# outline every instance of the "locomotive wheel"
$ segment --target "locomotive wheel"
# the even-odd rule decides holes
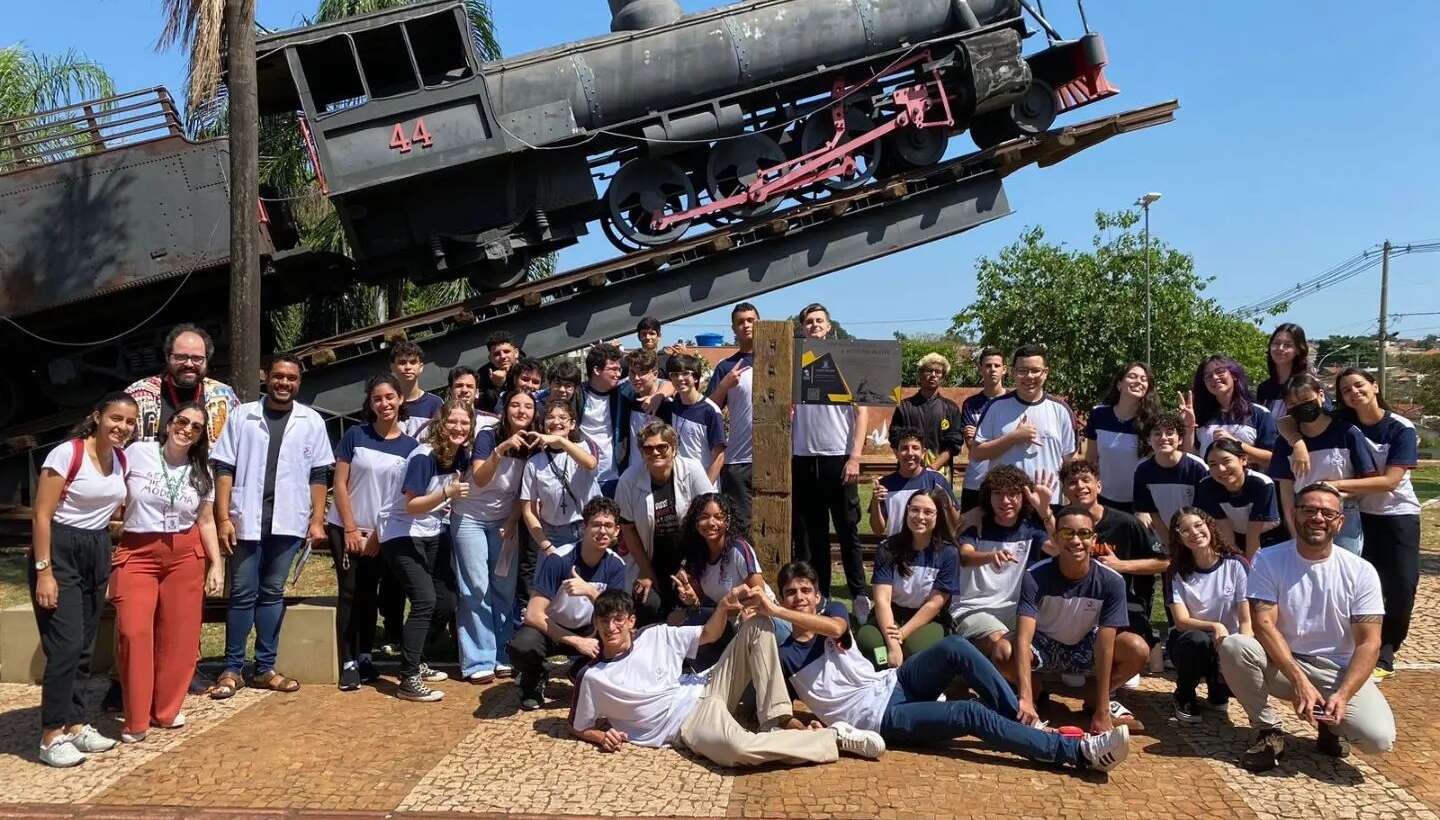
[[[723,199],[745,190],[759,178],[763,171],[783,163],[786,159],[783,149],[773,138],[761,133],[752,133],[736,139],[723,140],[717,143],[711,151],[706,166],[706,184],[709,195],[715,200]],[[772,212],[781,202],[784,197],[776,196],[764,202],[746,204],[727,209],[727,213],[742,218],[748,218]]]
[[[823,185],[833,191],[850,190],[864,185],[874,177],[883,156],[882,140],[877,140],[868,144],[852,155],[856,165],[855,173],[848,176],[837,176],[824,180]],[[806,121],[801,140],[802,152],[807,154],[824,146],[834,135],[835,131],[830,109],[826,108],[812,114]],[[876,124],[864,113],[852,106],[845,109],[845,131],[842,142],[858,137],[875,128]]]
[[[675,224],[664,230],[652,228],[653,215],[658,213],[673,214],[696,207],[695,190],[688,177],[680,167],[669,161],[643,157],[631,160],[621,167],[612,180],[606,194],[608,213],[615,229],[627,240],[641,246],[659,246],[678,240],[692,224],[689,220]]]
[[[882,140],[885,144],[885,159],[887,167],[893,166],[898,169],[912,169],[929,167],[939,162],[943,157],[948,146],[949,138],[942,128],[917,128],[912,126],[892,132]]]
[[[970,129],[974,143],[983,150],[1017,137],[1038,135],[1049,129],[1053,124],[1058,112],[1055,94],[1052,87],[1040,80],[1033,80],[1024,95],[1009,107],[979,115],[971,122]]]
[[[532,256],[527,253],[517,253],[504,260],[478,263],[467,275],[468,282],[478,292],[485,293],[510,287],[520,282],[526,276]]]
[[[602,232],[612,245],[624,253],[632,253],[643,249],[643,247],[628,240],[617,231],[614,223],[608,214],[601,217],[599,221]]]

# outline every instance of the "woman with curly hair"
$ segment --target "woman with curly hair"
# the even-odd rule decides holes
[[[733,528],[734,508],[730,499],[719,493],[705,493],[693,500],[683,520],[680,539],[683,566],[672,578],[660,580],[674,584],[679,602],[690,610],[684,622],[688,625],[700,625],[706,622],[719,602],[733,588],[740,585],[763,589],[773,599],[774,593],[764,579],[760,563],[752,545]],[[692,666],[697,670],[703,670],[714,664],[736,631],[733,622],[719,640],[701,647]]]
[[[958,550],[945,508],[954,501],[947,491],[937,488],[915,493],[908,500],[904,510],[905,526],[898,534],[886,539],[877,550],[872,577],[874,606],[868,622],[858,630],[856,638],[862,653],[878,667],[899,667],[907,656],[912,656],[937,643],[953,630],[947,604],[958,589]]]
[[[1203,679],[1207,684],[1207,706],[1222,709],[1231,695],[1220,672],[1217,649],[1230,634],[1252,634],[1250,606],[1246,597],[1248,568],[1240,552],[1220,533],[1214,519],[1204,511],[1188,505],[1175,514],[1170,525],[1170,564],[1168,606],[1176,628],[1169,633],[1168,650],[1176,669],[1177,683],[1174,699],[1177,719],[1184,724],[1200,722],[1196,688]]]
[[[1140,434],[1160,414],[1161,409],[1151,368],[1143,362],[1135,361],[1126,365],[1112,384],[1103,402],[1092,409],[1087,419],[1084,431],[1086,460],[1096,467],[1105,492],[1099,500],[1104,506],[1129,512],[1133,510],[1135,469],[1146,446]]]

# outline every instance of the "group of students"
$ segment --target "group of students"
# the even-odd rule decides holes
[[[32,589],[46,655],[40,759],[69,766],[115,745],[86,724],[79,686],[108,586],[116,611],[125,742],[141,742],[151,727],[176,728],[197,657],[202,598],[229,583],[225,666],[209,693],[223,699],[247,685],[288,692],[300,687],[275,668],[286,581],[305,542],[329,545],[338,579],[339,688],[350,692],[377,678],[371,652],[381,612],[389,632],[401,618],[399,698],[435,702],[446,674],[425,661],[438,643],[457,647],[461,677],[476,684],[517,676],[523,709],[541,709],[549,687],[547,657],[572,655],[573,731],[598,746],[683,744],[723,765],[832,760],[842,751],[875,758],[888,742],[915,743],[971,735],[1029,759],[1107,770],[1124,759],[1136,718],[1114,695],[1168,655],[1176,670],[1175,717],[1188,724],[1235,695],[1258,730],[1244,763],[1268,769],[1284,748],[1266,690],[1292,698],[1301,717],[1319,726],[1322,750],[1341,754],[1347,737],[1381,750],[1393,743],[1394,721],[1377,689],[1405,636],[1418,578],[1418,507],[1408,479],[1419,451],[1414,426],[1388,409],[1365,371],[1342,371],[1330,396],[1310,370],[1303,330],[1282,324],[1271,337],[1269,377],[1255,398],[1242,367],[1224,356],[1205,360],[1175,413],[1162,412],[1148,365],[1131,363],[1080,428],[1066,403],[1046,392],[1046,352],[1036,345],[980,352],[981,391],[958,407],[939,393],[951,365],[934,353],[920,361],[921,389],[895,409],[889,431],[897,469],[874,484],[868,521],[883,538],[867,580],[855,533],[865,408],[797,405],[794,418],[795,560],[768,586],[749,538],[754,305],[731,311],[739,351],[709,372],[696,355],[659,348],[659,323],[642,321],[636,351],[597,343],[579,365],[529,360],[506,333],[492,336],[485,365],[450,370],[445,398],[423,391],[424,352],[409,341],[390,346],[390,370],[368,380],[361,417],[332,448],[321,413],[296,402],[302,367],[282,354],[267,366],[264,398],[241,406],[227,387],[204,377],[213,346],[202,330],[184,325],[167,338],[167,373],[107,397],[43,466],[36,501]],[[1084,688],[1090,733],[1055,733],[1039,719],[1038,704],[1055,684]],[[830,599],[830,524],[835,524],[852,608]],[[800,315],[803,334],[828,335],[829,311],[811,304]],[[734,713],[749,689],[762,732],[744,730]],[[1168,608],[1168,634],[1150,626],[1157,578]],[[943,472],[969,454],[960,500]],[[793,693],[819,721],[805,726],[790,713]],[[254,665],[246,675],[246,642],[255,633]],[[111,554],[112,522],[124,533]]]

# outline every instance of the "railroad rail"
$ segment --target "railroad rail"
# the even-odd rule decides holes
[[[304,399],[333,409],[358,405],[364,380],[383,366],[383,346],[398,339],[426,340],[427,357],[441,366],[426,369],[423,387],[443,388],[445,368],[473,360],[490,331],[503,328],[515,335],[530,356],[550,356],[630,331],[639,317],[651,314],[665,323],[967,230],[1010,213],[1000,180],[1029,165],[1048,167],[1112,137],[1171,121],[1179,102],[1172,100],[1014,140],[927,168],[899,174],[864,187],[657,248],[647,249],[304,345],[293,351],[305,364]]]

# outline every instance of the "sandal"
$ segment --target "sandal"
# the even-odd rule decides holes
[[[255,686],[278,692],[289,693],[297,691],[300,687],[300,682],[287,678],[274,669],[266,673],[257,676],[252,680]]]
[[[211,698],[217,700],[228,699],[245,686],[243,679],[239,674],[227,670],[218,678],[210,693]]]

